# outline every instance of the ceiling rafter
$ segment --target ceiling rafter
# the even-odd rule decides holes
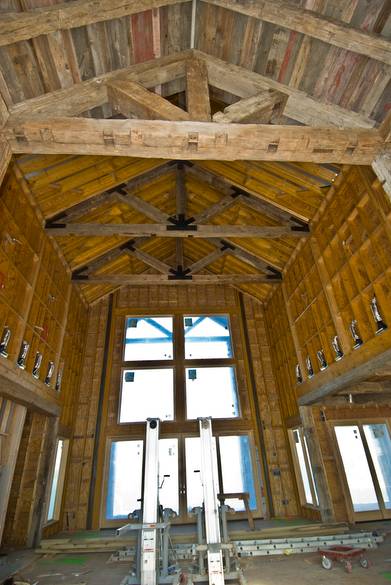
[[[224,193],[228,193],[232,196],[237,197],[237,201],[270,217],[283,223],[288,222],[297,221],[301,222],[304,219],[298,215],[296,216],[293,212],[289,212],[279,207],[271,201],[265,198],[261,198],[260,194],[254,195],[247,189],[245,185],[233,183],[228,179],[196,164],[192,164],[187,166],[187,172],[191,175]]]
[[[123,17],[160,7],[182,3],[189,0],[121,0],[121,2],[114,2],[110,0],[76,0],[70,3],[63,3],[43,8],[37,8],[24,12],[4,12],[0,21],[0,46],[63,30],[65,30]]]
[[[138,120],[131,119],[117,120],[56,117],[49,118],[45,116],[16,121],[11,117],[0,134],[9,142],[13,153],[46,154],[88,154],[183,160],[198,160],[211,159],[223,161],[243,160],[262,161],[286,161],[347,164],[356,165],[370,164],[385,148],[383,139],[377,129],[306,127],[287,125],[237,124],[218,124],[213,122]]]
[[[205,0],[209,3],[301,33],[324,42],[391,65],[391,51],[389,43],[379,35],[355,28],[351,25],[282,0],[256,3],[245,0],[238,2],[231,0]],[[0,22],[0,46],[55,32],[131,15],[147,10],[184,2],[189,0],[123,0],[117,5],[110,0],[77,0],[71,3],[65,3],[20,13],[4,13]]]
[[[164,275],[162,274],[154,275],[142,273],[138,274],[120,274],[114,273],[112,274],[103,274],[87,276],[80,275],[78,281],[90,284],[97,283],[119,284],[124,285],[128,284],[134,286],[140,285],[144,286],[155,285],[203,285],[214,284],[239,285],[245,283],[256,284],[260,283],[273,284],[277,283],[266,275],[250,274],[199,274],[180,277],[173,275]]]
[[[287,226],[273,226],[223,225],[196,225],[192,223],[185,225],[179,225],[162,223],[148,224],[106,223],[60,223],[50,222],[45,229],[50,236],[61,237],[70,235],[83,236],[94,236],[103,237],[116,235],[121,236],[138,237],[143,236],[148,237],[153,236],[171,238],[202,238],[209,237],[224,238],[228,237],[247,238],[261,238],[274,239],[286,236],[300,238],[309,234],[307,225]]]
[[[253,96],[268,89],[276,90],[289,96],[283,113],[290,118],[308,126],[333,127],[370,128],[375,126],[375,121],[363,115],[341,107],[335,104],[330,104],[311,96],[305,92],[255,72],[222,60],[210,54],[195,50],[194,55],[198,58],[205,61],[207,67],[209,84],[219,89],[232,94],[241,98],[245,98]]]
[[[214,246],[220,246],[220,249],[224,249],[228,255],[234,256],[262,272],[270,272],[275,278],[280,279],[282,278],[281,269],[282,268],[269,261],[259,255],[255,255],[236,243],[233,242],[229,239],[224,239],[219,242],[215,239],[211,238],[207,238],[207,241]]]
[[[110,72],[73,85],[69,88],[47,93],[41,96],[29,99],[10,107],[10,125],[42,114],[46,116],[75,116],[106,103],[108,99],[107,82],[124,79],[136,82],[148,89],[185,77],[188,63],[194,59],[202,64],[207,71],[209,84],[241,98],[248,98],[271,89],[289,96],[285,109],[285,115],[303,124],[334,127],[371,128],[376,124],[374,120],[336,105],[324,103],[302,91],[241,67],[228,63],[210,55],[197,50],[188,50]]]
[[[304,34],[327,43],[365,56],[382,62],[391,65],[391,43],[380,35],[357,29],[351,25],[304,8],[290,2],[279,0],[255,2],[248,0],[242,0],[238,2],[234,0],[204,0],[208,3],[215,5],[261,20]]]
[[[211,111],[209,91],[207,66],[205,62],[197,58],[187,59],[186,66],[186,102],[189,115],[191,120],[205,121],[207,122],[211,120]]]
[[[267,89],[257,94],[240,100],[226,107],[223,112],[216,112],[213,116],[213,121],[219,123],[260,123],[264,124],[271,123],[279,123],[288,99],[288,95],[272,89]]]
[[[186,60],[192,57],[193,53],[190,49],[177,53],[136,64],[109,72],[75,84],[68,88],[46,93],[40,96],[17,103],[9,108],[11,119],[24,119],[43,114],[47,116],[53,115],[60,116],[76,116],[108,102],[107,82],[115,80],[125,79],[137,82],[147,89],[182,78],[185,74]]]
[[[112,80],[107,83],[108,95],[108,99],[114,110],[119,112],[127,118],[131,118],[135,117],[143,119],[170,120],[180,120],[184,121],[190,119],[189,114],[160,95],[149,90],[139,83],[131,80],[126,79],[124,80]]]

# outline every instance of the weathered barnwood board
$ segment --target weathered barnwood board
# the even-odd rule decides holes
[[[240,4],[231,0],[206,0],[206,2],[232,10],[236,12],[284,27],[323,41],[330,44],[352,51],[383,62],[389,65],[391,64],[391,47],[389,41],[378,35],[359,30],[340,21],[320,15],[310,10],[303,9],[283,0],[278,0],[271,3],[263,1],[257,4],[248,0],[244,0]]]
[[[221,124],[189,121],[179,122],[144,120],[104,120],[69,118],[36,118],[29,120],[9,121],[3,131],[3,136],[9,143],[14,153],[59,154],[93,154],[125,156],[154,157],[168,159],[263,160],[322,162],[354,164],[370,164],[383,150],[383,139],[377,130],[350,128],[341,129],[247,124]]]

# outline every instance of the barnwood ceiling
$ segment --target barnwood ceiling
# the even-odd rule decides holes
[[[264,300],[283,269],[341,169],[339,163],[368,164],[382,149],[383,137],[376,129],[388,112],[391,91],[390,4],[387,0],[321,0],[262,2],[219,0],[197,1],[193,28],[190,1],[72,0],[64,4],[51,0],[3,0],[0,6],[0,45],[0,121],[6,122],[4,133],[14,152],[47,154],[20,156],[16,162],[66,260],[87,301],[94,302],[126,282],[149,281],[157,284],[191,276],[199,284],[219,279]],[[165,145],[172,140],[170,151],[158,146],[160,138]],[[133,121],[134,117],[142,121],[139,131]],[[133,125],[126,136],[127,117]],[[167,224],[177,232],[165,233]],[[193,37],[195,51],[189,51]]]

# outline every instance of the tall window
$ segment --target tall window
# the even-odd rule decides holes
[[[291,431],[291,441],[296,474],[302,504],[308,504],[316,507],[319,506],[318,496],[313,474],[312,467],[307,444],[307,441],[302,428],[298,428]]]
[[[183,419],[190,420],[208,416],[215,418],[234,418],[240,416],[235,367],[228,316],[222,315],[199,315],[193,316],[176,317],[175,324],[173,317],[131,317],[126,319],[126,328],[119,419],[119,423],[143,422],[149,417],[159,417],[162,421],[179,420]]]
[[[66,467],[69,441],[65,439],[58,439],[57,441],[55,458],[51,476],[50,485],[49,498],[46,521],[51,522],[59,519]]]
[[[260,493],[260,480],[255,473],[257,469],[252,433],[252,419],[242,417],[237,378],[237,365],[234,354],[229,316],[222,314],[198,315],[191,314],[179,315],[171,315],[126,317],[120,379],[121,383],[118,414],[119,436],[113,432],[107,443],[107,488],[105,492],[105,521],[122,521],[141,506],[143,457],[146,418],[158,417],[162,421],[159,443],[159,504],[171,508],[185,521],[192,519],[191,512],[193,508],[202,505],[200,446],[197,418],[211,416],[213,420],[213,432],[216,443],[216,486],[218,493],[233,494],[248,492],[251,509],[257,510],[260,504],[255,493]],[[244,511],[243,500],[227,498],[226,503],[239,512]]]

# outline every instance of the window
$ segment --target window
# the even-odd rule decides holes
[[[136,440],[134,441],[113,441],[111,444],[108,489],[107,498],[106,515],[108,519],[120,519],[125,518],[135,510],[141,508],[140,500],[141,496],[143,458],[143,440]]]
[[[47,522],[51,522],[59,519],[60,515],[63,489],[69,441],[64,439],[58,439],[57,442],[55,458],[50,482],[49,501],[47,511]]]
[[[228,358],[232,357],[232,349],[228,318],[227,316],[219,315],[213,316],[185,316],[184,321],[185,347],[185,359],[214,358]]]
[[[127,319],[126,326],[124,357],[125,361],[164,360],[169,360],[173,358],[173,321],[172,317],[133,317]]]
[[[140,422],[144,421],[148,418],[159,418],[162,420],[172,420],[174,416],[173,389],[173,369],[166,369],[155,368],[151,369],[123,370],[122,388],[120,406],[120,422]]]
[[[110,453],[109,474],[106,508],[106,518],[110,520],[125,519],[136,510],[141,508],[142,488],[143,452],[144,440],[111,441]],[[170,508],[179,514],[178,463],[178,438],[159,439],[159,503],[165,508]]]
[[[251,510],[257,508],[249,439],[248,435],[238,436],[221,436],[217,438],[215,468],[216,493],[249,493],[249,502]],[[201,446],[199,437],[186,438],[186,466],[187,506],[189,511],[198,506],[202,506],[203,496],[201,477],[199,472],[201,465]],[[237,511],[243,511],[245,507],[243,501],[238,499],[227,499],[225,503]]]
[[[203,495],[201,479],[200,443],[197,418],[212,416],[216,450],[216,488],[218,493],[249,493],[250,508],[261,514],[262,498],[255,495],[262,493],[253,438],[253,419],[249,416],[250,406],[246,396],[247,388],[237,383],[245,376],[242,364],[237,362],[231,331],[230,317],[226,314],[213,313],[204,315],[174,313],[174,315],[124,316],[122,359],[117,370],[120,380],[117,428],[111,423],[108,437],[106,479],[103,483],[104,503],[102,507],[102,528],[123,525],[133,511],[141,508],[145,430],[145,420],[155,417],[161,419],[159,446],[159,504],[165,508],[171,508],[177,513],[179,522],[193,522],[192,508],[202,505]],[[231,498],[226,500],[228,505],[245,516],[244,500]],[[115,405],[115,391],[110,387],[109,400]],[[242,410],[239,395],[243,396]]]
[[[319,504],[318,496],[314,479],[311,462],[308,450],[307,442],[302,428],[298,428],[291,431],[291,437],[293,440],[293,454],[295,465],[296,475],[299,486],[299,490],[303,504],[309,504],[317,507]]]
[[[240,416],[240,408],[237,389],[235,362],[233,356],[229,319],[227,315],[178,315],[174,317],[169,316],[127,317],[126,320],[121,382],[121,394],[119,412],[119,423],[143,422],[150,417],[158,417],[161,421],[180,420],[193,420],[199,417],[211,416],[215,419],[224,418],[236,418]]]
[[[186,368],[186,393],[187,419],[196,419],[199,417],[230,418],[239,416],[239,411],[234,367],[223,367],[207,368],[202,367],[198,368]]]

